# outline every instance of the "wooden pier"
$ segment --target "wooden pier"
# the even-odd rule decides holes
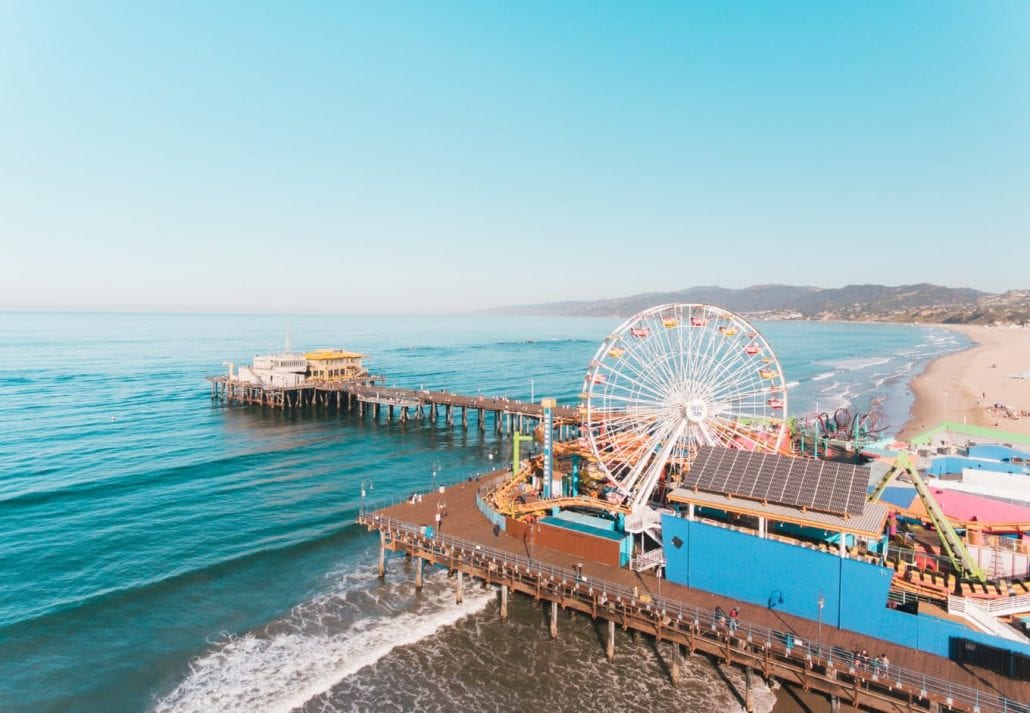
[[[873,711],[962,711],[968,713],[1030,713],[1030,684],[885,641],[828,626],[778,611],[662,581],[650,575],[583,560],[569,554],[536,546],[533,526],[523,527],[517,536],[498,527],[484,515],[485,497],[510,476],[510,472],[500,472],[382,509],[362,508],[358,521],[380,534],[379,574],[386,576],[388,548],[415,558],[416,586],[421,586],[424,564],[443,566],[455,575],[455,598],[460,601],[467,576],[499,588],[501,619],[506,617],[509,592],[519,592],[549,605],[551,637],[558,636],[558,608],[578,612],[607,621],[606,655],[610,659],[617,655],[614,637],[616,625],[654,637],[661,647],[674,685],[678,682],[682,652],[706,655],[718,664],[737,666],[745,670],[745,706],[749,711],[754,673],[826,695],[830,712],[840,710],[841,702]],[[851,652],[866,650],[874,657],[886,653],[891,663],[886,671],[854,659]],[[740,609],[736,626],[715,615],[715,607]],[[439,503],[446,497],[446,513],[438,521]]]
[[[498,433],[519,431],[524,432],[535,427],[543,417],[543,407],[538,403],[529,403],[498,396],[466,396],[444,391],[416,390],[382,386],[383,376],[369,376],[361,379],[325,382],[311,381],[292,387],[278,387],[259,385],[223,376],[209,377],[212,399],[229,403],[248,404],[280,409],[313,408],[333,408],[338,411],[355,412],[362,417],[369,415],[376,421],[385,416],[386,420],[436,422],[442,417],[449,427],[457,422],[466,430],[472,416],[480,432],[485,432],[491,416],[493,430]],[[576,426],[580,423],[579,408],[559,406],[554,409],[554,422],[556,427]]]

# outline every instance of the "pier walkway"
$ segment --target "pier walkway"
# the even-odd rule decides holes
[[[779,611],[659,580],[651,575],[578,559],[574,555],[534,546],[533,528],[527,526],[519,537],[497,528],[480,510],[483,495],[503,481],[508,472],[500,472],[381,509],[362,508],[359,521],[381,536],[380,573],[385,573],[385,549],[402,551],[416,559],[416,587],[421,585],[423,562],[444,566],[456,574],[455,595],[460,601],[465,574],[500,587],[501,617],[506,617],[508,591],[520,592],[550,603],[551,636],[558,636],[558,608],[569,609],[608,621],[607,656],[615,657],[614,626],[640,631],[668,644],[662,655],[675,683],[679,676],[681,649],[706,654],[717,662],[743,667],[749,684],[754,672],[827,695],[831,711],[839,710],[840,702],[877,711],[965,711],[969,713],[1030,713],[1030,684],[885,641],[838,629]],[[891,663],[886,672],[854,660],[851,652],[866,650],[872,658],[886,653]],[[739,626],[731,631],[726,620],[716,620],[715,607],[740,609]],[[438,531],[427,537],[426,527],[436,528],[437,511],[443,515]]]
[[[543,418],[543,407],[538,403],[530,403],[499,396],[468,396],[445,391],[418,390],[390,387],[381,384],[383,376],[370,376],[355,380],[309,381],[297,386],[283,387],[261,385],[224,376],[214,376],[206,378],[211,383],[212,399],[284,409],[317,406],[357,412],[363,417],[369,411],[376,420],[384,414],[390,420],[396,418],[403,422],[427,419],[435,422],[442,415],[448,425],[453,425],[457,417],[464,429],[468,427],[470,414],[475,414],[479,431],[486,431],[488,413],[493,415],[494,429],[498,432],[530,429]],[[554,410],[554,426],[574,426],[580,423],[579,408],[570,406],[557,406]]]

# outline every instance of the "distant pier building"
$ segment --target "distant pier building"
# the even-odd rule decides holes
[[[321,349],[304,354],[308,379],[313,381],[326,382],[361,379],[368,376],[368,372],[362,365],[362,359],[364,355],[339,349]]]
[[[290,388],[302,385],[305,381],[308,370],[308,361],[305,356],[301,354],[281,353],[281,354],[255,356],[251,366],[241,366],[234,378],[241,382],[259,386],[277,388]]]

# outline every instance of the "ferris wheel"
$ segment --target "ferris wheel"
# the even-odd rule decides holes
[[[754,326],[736,314],[714,306],[698,304],[670,304],[650,308],[629,319],[603,341],[590,364],[583,387],[585,436],[602,471],[616,486],[608,496],[635,506],[646,505],[663,474],[670,477],[689,467],[699,445],[777,452],[786,439],[787,391],[782,369],[770,345]]]

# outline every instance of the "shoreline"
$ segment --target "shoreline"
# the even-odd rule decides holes
[[[1013,378],[1030,370],[1030,329],[973,325],[937,325],[964,335],[973,342],[970,347],[935,358],[922,373],[912,379],[908,385],[916,397],[907,421],[897,436],[898,440],[908,440],[944,422],[963,423],[1030,435],[1030,415],[1021,415],[1030,413],[1030,378]],[[996,403],[1009,408],[993,408]]]

